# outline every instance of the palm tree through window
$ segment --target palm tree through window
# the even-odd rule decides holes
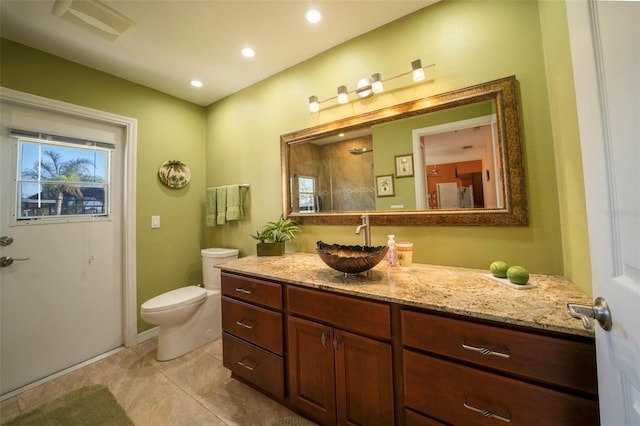
[[[59,142],[24,139],[19,139],[18,144],[17,208],[17,220],[24,220],[39,218],[54,218],[76,216],[107,216],[109,212],[109,171],[111,150],[95,146],[88,143],[86,147],[81,145]]]

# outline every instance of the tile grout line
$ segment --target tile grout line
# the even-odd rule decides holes
[[[188,389],[185,389],[179,384],[161,370],[156,364],[152,364],[152,367],[155,369],[171,383],[204,409],[223,423],[227,425],[232,426],[236,424],[230,424],[216,413],[203,404],[200,399],[197,395],[193,395]],[[217,361],[221,362],[214,356],[205,351],[203,353]]]

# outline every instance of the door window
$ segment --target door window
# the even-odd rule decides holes
[[[109,200],[111,153],[113,149],[110,145],[87,141],[71,142],[44,141],[39,139],[19,138],[17,153],[16,206],[16,221],[61,219],[80,219],[84,217],[109,216]]]

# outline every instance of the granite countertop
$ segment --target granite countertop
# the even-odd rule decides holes
[[[564,277],[534,274],[529,277],[535,288],[517,289],[506,286],[487,277],[489,270],[483,270],[423,264],[415,264],[405,271],[398,267],[389,268],[384,261],[367,273],[347,276],[328,267],[316,254],[304,253],[288,253],[283,256],[245,257],[218,265],[223,271],[240,273],[267,279],[273,279],[291,284],[383,301],[522,326],[561,333],[592,337],[594,333],[583,328],[581,321],[571,317],[566,310],[566,303],[592,304],[591,298]]]

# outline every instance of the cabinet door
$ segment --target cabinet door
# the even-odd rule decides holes
[[[290,403],[309,417],[323,424],[335,424],[335,394],[333,340],[333,333],[332,328],[308,321],[292,317],[287,319],[288,333],[288,344],[289,365],[288,363]]]
[[[392,368],[392,352],[391,345],[339,330],[334,330],[335,342],[336,396],[337,405],[338,424],[359,425],[394,425],[393,375]]]

